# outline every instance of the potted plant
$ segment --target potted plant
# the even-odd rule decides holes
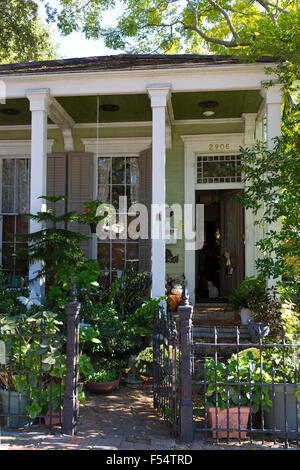
[[[45,389],[50,386],[54,389],[56,383],[61,380],[63,372],[61,350],[61,343],[57,336],[61,322],[57,321],[57,316],[51,312],[38,312],[30,314],[1,318],[1,337],[5,344],[6,354],[5,364],[1,365],[0,382],[2,387],[0,394],[4,414],[13,414],[5,418],[5,425],[12,427],[21,427],[32,421],[45,410],[45,399],[40,394],[38,387],[41,372],[43,376],[43,384]],[[43,332],[49,336],[43,339],[43,347],[41,347],[41,323],[43,323]],[[29,373],[22,373],[24,368]]]
[[[101,214],[100,207],[103,203],[98,200],[90,200],[86,202],[85,201],[83,211],[78,217],[78,222],[82,224],[86,224],[90,225],[91,233],[96,233],[96,228],[98,223],[107,217],[108,213],[107,211]]]
[[[99,394],[104,394],[109,393],[116,389],[120,382],[120,378],[117,374],[115,369],[107,370],[103,369],[93,373],[93,374],[88,377],[87,387],[89,391]]]
[[[254,276],[250,276],[245,278],[234,292],[230,298],[229,297],[228,305],[233,308],[239,311],[241,318],[241,322],[243,325],[247,325],[249,320],[252,320],[251,301],[254,300],[258,300],[265,295],[266,285],[264,278],[261,275],[254,279]]]
[[[255,413],[261,408],[261,394],[262,392],[263,404],[264,409],[269,409],[272,404],[269,397],[269,393],[268,389],[261,390],[260,384],[260,374],[254,372],[260,370],[260,366],[259,351],[252,348],[241,352],[238,357],[235,353],[226,363],[220,362],[215,363],[215,359],[206,359],[205,364],[205,372],[207,387],[206,393],[207,397],[208,422],[212,430],[212,434],[213,438],[238,438],[240,432],[241,438],[245,438],[250,410],[249,402],[251,396],[252,412]],[[271,380],[270,369],[270,364],[263,362],[264,377]],[[250,386],[249,369],[252,370]],[[237,385],[238,379],[240,383],[239,390]]]
[[[300,409],[299,405],[300,397],[300,386],[296,384],[299,383],[300,370],[299,361],[299,347],[292,346],[283,348],[268,348],[263,352],[264,360],[271,364],[274,364],[274,385],[269,386],[274,405],[272,409],[265,411],[265,429],[277,429],[276,437],[293,439],[297,438],[297,427],[300,423]],[[285,344],[299,344],[298,336],[300,328],[299,314],[297,314],[295,306],[291,302],[287,302],[282,305],[281,311],[281,319],[285,334]]]

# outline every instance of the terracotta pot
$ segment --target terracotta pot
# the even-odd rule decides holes
[[[52,425],[56,425],[60,424],[60,421],[59,412],[56,412],[52,410],[51,414],[49,408],[46,415],[47,416],[43,419],[45,420],[45,425],[48,426]],[[63,419],[63,409],[61,412],[61,423]],[[52,419],[50,419],[50,414],[52,415]]]
[[[120,377],[118,377],[115,381],[109,382],[98,383],[92,382],[88,382],[87,385],[88,390],[93,393],[102,394],[110,393],[111,392],[117,388],[120,382]]]
[[[218,438],[223,439],[228,437],[231,438],[239,438],[238,413],[238,407],[233,408],[229,408],[228,411],[229,416],[228,417],[229,426],[230,430],[227,435],[227,409],[222,410],[218,407]],[[208,409],[208,419],[209,425],[212,429],[212,437],[215,438],[217,437],[216,426],[216,407],[212,407]],[[250,412],[250,407],[240,407],[240,429],[247,429],[248,420]],[[247,431],[241,431],[240,435],[242,439],[246,438]]]
[[[168,298],[170,302],[170,307],[172,312],[176,311],[176,310],[182,299],[181,293],[177,292],[176,294],[168,294]]]
[[[63,420],[63,407],[61,410],[61,422],[60,420],[60,416],[59,412],[53,411],[53,409],[51,413],[49,408],[47,412],[46,415],[46,417],[44,418],[45,424],[46,425],[48,426],[53,425],[59,425]],[[77,418],[79,417],[80,403],[78,399],[77,402]],[[52,415],[51,424],[50,421],[50,413]]]

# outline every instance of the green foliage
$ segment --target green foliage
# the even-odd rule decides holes
[[[87,378],[94,373],[94,368],[91,361],[91,358],[85,354],[81,354],[79,357],[79,381],[83,381],[83,382],[87,381]]]
[[[45,413],[48,410],[51,396],[53,401],[53,408],[60,402],[64,392],[63,381],[61,387],[60,382],[65,377],[66,365],[66,357],[61,352],[61,338],[57,336],[60,332],[62,325],[56,314],[48,311],[44,311],[28,315],[8,316],[1,317],[1,330],[5,344],[7,359],[6,364],[1,365],[0,380],[2,387],[19,392],[26,392],[31,398],[30,403],[27,407],[27,411],[32,419],[41,413]],[[41,378],[41,371],[43,375],[43,385],[42,396],[40,396],[39,386]],[[30,371],[27,373],[17,374],[18,369]],[[41,329],[44,334],[51,336],[41,338],[40,335]]]
[[[100,304],[95,303],[91,305],[83,305],[82,312],[82,317],[87,323],[91,324],[92,328],[98,339],[99,343],[92,342],[85,345],[85,353],[103,357],[120,357],[125,353],[127,354],[133,348],[133,344],[130,338],[130,333],[128,330],[127,323],[121,319],[113,304]]]
[[[74,265],[66,265],[63,263],[59,268],[55,279],[55,283],[49,286],[48,297],[51,300],[55,302],[62,308],[68,300],[70,291],[72,286],[73,281],[79,291],[83,289],[87,290],[99,286],[98,281],[100,274],[100,269],[97,261],[81,261]]]
[[[294,337],[297,329],[297,314],[291,306],[290,313],[292,318],[288,318],[288,314],[285,308],[285,316],[283,313],[283,307],[282,302],[278,297],[276,291],[271,289],[266,291],[260,298],[252,298],[249,302],[249,307],[255,322],[262,322],[268,324],[270,327],[270,333],[269,335],[270,339],[277,341],[278,340],[280,341],[282,337],[282,329],[287,327],[288,334],[293,333],[291,329],[293,325]]]
[[[120,279],[116,279],[112,284],[110,292],[108,297],[107,302],[111,302],[115,305],[118,312],[120,312],[122,318],[125,319],[137,309],[142,303],[147,295],[151,281],[149,276],[147,273],[138,271],[136,268],[132,267],[124,271]]]
[[[113,49],[121,49],[136,53],[164,53],[193,52],[200,53],[204,50],[223,54],[230,53],[241,54],[250,59],[268,55],[278,57],[282,60],[297,61],[299,57],[300,20],[296,1],[281,0],[273,3],[255,0],[251,2],[244,0],[230,2],[223,0],[216,2],[205,0],[168,1],[164,0],[122,0],[118,1],[119,16],[114,20],[114,14],[108,25],[103,22],[103,12],[116,9],[115,0],[59,0],[59,7],[57,11],[52,9],[50,19],[57,22],[59,28],[65,36],[75,31],[82,31],[87,38],[103,38],[106,46]]]
[[[95,372],[88,377],[88,382],[102,383],[115,381],[117,378],[116,371],[113,369],[109,370],[100,370],[96,372]]]
[[[135,367],[139,374],[148,377],[152,377],[153,375],[153,349],[152,347],[148,347],[139,353],[135,360]]]
[[[39,212],[35,215],[31,214],[25,214],[33,220],[43,223],[45,228],[37,232],[20,236],[28,242],[28,255],[30,264],[38,261],[42,261],[42,267],[37,273],[36,277],[45,277],[50,296],[50,298],[62,298],[64,292],[70,288],[70,277],[73,275],[79,283],[83,281],[87,275],[88,271],[95,271],[95,264],[90,264],[86,265],[87,259],[79,245],[83,241],[89,239],[89,237],[66,229],[68,224],[78,219],[75,212],[69,212],[58,215],[57,210],[57,204],[65,199],[65,196],[54,197],[40,196],[52,207],[45,212]],[[81,270],[84,271],[81,277]]]
[[[239,197],[241,204],[245,207],[254,211],[257,215],[257,223],[266,228],[267,223],[269,228],[264,238],[256,243],[263,255],[257,261],[257,268],[264,277],[283,278],[279,285],[288,298],[295,301],[300,298],[299,282],[300,262],[300,201],[299,197],[300,189],[300,146],[299,133],[300,115],[299,110],[293,114],[293,120],[298,122],[298,127],[293,125],[291,129],[284,128],[282,139],[278,140],[274,150],[268,151],[263,144],[257,143],[253,149],[242,149],[242,169],[248,186]],[[281,230],[276,230],[270,225],[280,219],[282,220]]]
[[[255,278],[254,276],[250,276],[245,278],[240,284],[229,299],[228,305],[238,310],[242,308],[249,308],[252,300],[256,299],[258,300],[265,295],[266,283],[262,276]]]
[[[10,63],[53,59],[57,57],[56,50],[51,40],[49,28],[39,19],[37,2],[32,0],[0,0],[0,22],[1,26],[0,33],[0,63]]]
[[[168,298],[166,297],[160,297],[162,298],[149,299],[145,299],[141,306],[136,309],[135,312],[128,316],[128,326],[131,331],[133,335],[149,338],[153,331],[153,326],[154,316],[159,310],[161,303]]]
[[[271,367],[267,362],[263,361],[261,370],[259,355],[255,354],[255,350],[248,349],[238,355],[233,355],[225,364],[219,361],[216,363],[214,359],[206,359],[205,363],[207,382],[229,382],[229,386],[223,385],[216,385],[212,383],[208,385],[207,392],[208,399],[207,404],[208,407],[214,407],[218,405],[221,409],[230,408],[240,406],[248,406],[251,397],[253,413],[259,412],[261,405],[261,392],[263,396],[263,408],[268,411],[272,405],[270,398],[270,387],[267,385],[260,386],[261,380],[267,384],[272,382],[272,375]],[[238,382],[238,377],[241,384],[239,388],[234,384]],[[243,385],[244,381],[252,384],[250,385]],[[249,371],[251,371],[251,383],[250,376]]]

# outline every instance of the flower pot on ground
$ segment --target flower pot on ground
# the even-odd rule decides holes
[[[247,428],[250,411],[250,407],[240,407],[240,409],[237,407],[225,409],[213,407],[208,408],[208,423],[212,430],[212,437],[221,439],[228,438],[239,438],[239,435],[243,440],[246,436],[247,432]],[[239,423],[239,415],[240,417],[240,426]]]
[[[0,389],[0,396],[2,404],[2,410],[4,414],[19,414],[25,416],[6,416],[2,418],[2,423],[5,427],[16,428],[23,427],[30,424],[30,419],[27,415],[26,409],[28,402],[28,396],[27,392],[19,392]]]
[[[251,320],[253,320],[253,317],[250,309],[248,308],[243,307],[240,311],[241,321],[242,325],[248,325],[248,321]]]
[[[252,320],[248,320],[248,330],[251,338],[251,342],[258,343],[260,339],[261,338],[268,335],[270,331],[270,326],[267,324],[263,322],[256,322]]]
[[[277,430],[276,437],[282,438],[286,438],[286,431],[288,439],[293,439],[297,438],[297,421],[300,428],[300,406],[297,411],[296,388],[296,384],[290,384],[274,384],[274,391],[273,406],[269,411],[265,411],[264,415],[265,421],[265,429]],[[272,396],[272,388],[270,385],[270,396]],[[286,409],[285,406],[285,388],[286,390]],[[285,423],[287,423],[287,427],[285,429]],[[286,410],[286,420],[285,417],[285,408]]]
[[[87,387],[90,392],[100,394],[104,394],[109,393],[116,389],[120,382],[120,377],[117,377],[115,369],[111,371],[103,370],[95,373],[88,377]]]

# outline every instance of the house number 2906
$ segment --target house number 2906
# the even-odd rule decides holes
[[[218,144],[209,144],[209,150],[211,151],[226,150],[230,150],[230,145],[229,143],[225,144],[226,143],[222,143]]]

